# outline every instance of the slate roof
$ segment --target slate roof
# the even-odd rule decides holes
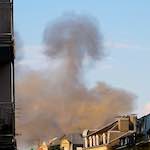
[[[89,133],[87,136],[90,136],[97,133],[98,132],[105,132],[109,130],[116,125],[118,121],[113,121],[115,122],[112,122],[94,131]]]
[[[72,133],[70,134],[65,135],[61,138],[64,139],[66,139],[72,143],[73,144],[77,144],[82,145],[83,143],[83,141],[82,134],[78,133]]]

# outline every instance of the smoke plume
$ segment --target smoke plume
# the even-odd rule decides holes
[[[98,30],[97,23],[93,18],[85,16],[70,14],[72,15],[63,16],[57,19],[54,23],[50,23],[46,28],[44,34],[44,45],[45,51],[44,53],[47,58],[47,62],[49,66],[45,72],[39,70],[38,72],[34,71],[27,74],[22,78],[17,81],[17,102],[21,109],[22,116],[18,120],[18,131],[22,133],[22,137],[27,143],[42,139],[47,139],[54,136],[63,134],[64,133],[81,131],[86,128],[95,128],[100,126],[107,122],[115,116],[118,115],[130,112],[132,109],[134,96],[130,93],[120,89],[113,88],[102,82],[99,82],[94,88],[90,89],[84,84],[84,62],[86,59],[91,62],[94,62],[103,58],[105,54],[103,47],[102,37],[100,31]],[[52,71],[54,61],[58,63]]]

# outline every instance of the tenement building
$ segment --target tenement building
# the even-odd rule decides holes
[[[83,133],[84,141],[84,150],[108,150],[112,149],[121,150],[149,150],[150,148],[150,114],[149,114],[137,119],[136,115],[124,116],[118,118],[113,122],[101,128],[94,131],[86,130],[85,129]]]
[[[120,146],[120,142],[122,137],[127,137],[130,135],[132,135],[132,139],[130,140],[134,141],[137,128],[137,116],[135,115],[131,115],[129,116],[123,116],[119,117],[114,121],[103,127],[92,132],[89,130],[85,130],[83,131],[84,143],[84,150],[104,150],[115,149]]]

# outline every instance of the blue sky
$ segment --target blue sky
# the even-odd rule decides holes
[[[100,64],[99,62],[89,70],[86,76],[87,85],[88,84],[92,86],[98,81],[104,81],[112,86],[122,88],[130,91],[134,93],[138,96],[137,101],[137,108],[136,113],[140,114],[148,103],[150,103],[150,96],[149,92],[150,88],[150,66],[149,68],[150,60],[150,28],[150,18],[149,20],[150,12],[150,1],[148,0],[142,1],[132,0],[123,0],[125,1],[117,0],[54,0],[56,1],[48,0],[43,0],[39,1],[35,0],[15,0],[15,29],[20,35],[22,39],[24,47],[40,47],[42,44],[43,31],[48,22],[54,20],[58,17],[67,12],[74,12],[88,15],[93,16],[99,21],[99,26],[104,38],[105,48],[108,54],[108,55]]]

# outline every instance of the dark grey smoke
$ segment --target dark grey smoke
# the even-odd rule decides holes
[[[23,78],[17,82],[17,101],[22,110],[22,118],[18,120],[18,130],[22,132],[22,137],[24,141],[33,143],[35,141],[39,139],[47,139],[54,136],[69,132],[80,131],[85,128],[94,128],[104,124],[117,115],[124,114],[132,111],[133,101],[135,97],[130,93],[120,89],[113,88],[102,82],[97,83],[96,87],[89,89],[84,83],[83,74],[84,60],[87,59],[94,62],[103,58],[105,53],[103,47],[102,37],[96,21],[90,17],[75,14],[60,17],[54,23],[50,23],[46,28],[44,33],[45,55],[47,55],[49,67],[44,73],[39,71],[40,72],[30,72]],[[55,61],[59,62],[59,65],[52,71],[51,69]]]

